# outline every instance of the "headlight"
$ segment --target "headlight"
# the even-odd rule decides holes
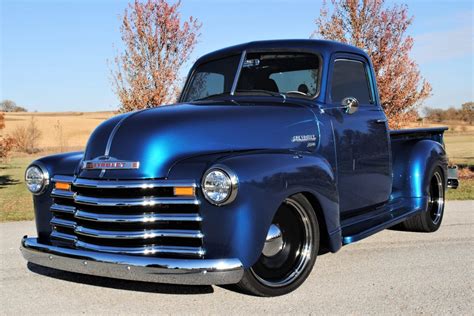
[[[49,183],[49,176],[48,172],[44,169],[43,169],[38,166],[34,165],[27,168],[25,175],[25,181],[30,192],[34,194],[39,194],[43,192],[43,191]]]
[[[231,171],[226,168],[222,167],[215,167],[208,170],[204,175],[202,183],[202,190],[206,199],[213,204],[220,206],[230,203],[236,198],[238,187],[238,179],[236,175]]]

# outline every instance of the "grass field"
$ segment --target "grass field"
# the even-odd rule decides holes
[[[19,157],[11,159],[10,163],[0,165],[0,222],[7,221],[29,220],[33,218],[33,210],[32,197],[24,183],[24,172],[26,167],[34,157]]]
[[[0,164],[0,221],[33,220],[32,198],[25,186],[23,180],[25,167],[32,161],[38,157],[57,151],[61,144],[58,138],[57,128],[53,127],[59,123],[62,128],[62,134],[67,143],[66,150],[83,149],[90,134],[96,126],[106,119],[112,116],[113,112],[94,112],[90,113],[74,112],[67,113],[7,113],[5,117],[6,128],[2,130],[2,134],[10,134],[18,125],[26,125],[33,115],[42,133],[42,137],[38,145],[43,150],[39,155],[31,156],[15,153],[8,163]],[[446,147],[452,163],[474,165],[474,127],[470,126],[466,128],[449,123],[452,131],[446,133],[445,139]],[[457,190],[448,190],[447,199],[474,199],[474,179],[461,180],[461,187]],[[434,124],[426,124],[422,127],[437,126]]]
[[[446,151],[447,150],[450,161],[456,164],[465,164],[470,166],[474,165],[474,133],[469,132],[467,133],[447,133],[445,136]]]

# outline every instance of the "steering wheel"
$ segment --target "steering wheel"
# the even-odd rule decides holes
[[[304,96],[308,96],[309,95],[300,91],[288,91],[284,93],[288,94],[290,93],[295,94],[299,94]]]

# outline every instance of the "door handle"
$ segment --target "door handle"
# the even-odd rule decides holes
[[[385,124],[387,121],[387,119],[378,119],[374,121],[376,122],[375,123],[381,124]]]

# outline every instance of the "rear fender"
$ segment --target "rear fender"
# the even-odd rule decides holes
[[[422,140],[396,141],[392,143],[393,159],[393,183],[392,198],[418,198],[418,200],[422,200],[428,196],[429,185],[430,181],[430,176],[436,167],[441,167],[445,181],[447,172],[447,157],[443,145],[436,141],[426,139]]]

